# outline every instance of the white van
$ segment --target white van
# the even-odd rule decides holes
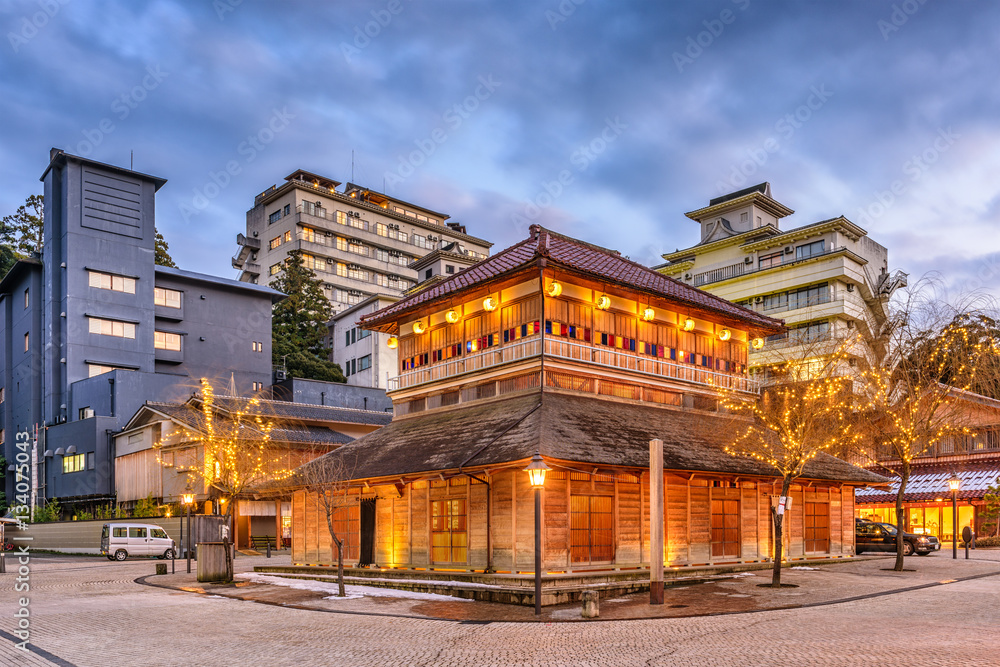
[[[150,524],[130,523],[108,523],[103,526],[101,538],[101,553],[111,560],[123,561],[130,556],[155,556],[162,559],[173,559],[175,552],[175,543],[160,526]]]

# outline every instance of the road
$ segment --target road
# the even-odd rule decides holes
[[[880,665],[1000,665],[997,631],[1000,626],[1000,575],[857,601],[803,609],[691,618],[571,623],[511,623],[467,624],[452,621],[314,612],[145,586],[133,581],[152,572],[154,563],[145,559],[116,564],[100,558],[32,556],[27,620],[33,652],[17,650],[13,641],[20,596],[14,589],[13,563],[8,560],[8,574],[0,575],[0,665],[124,666],[129,665],[376,665],[380,666],[453,665],[702,665]],[[980,557],[1000,558],[1000,552],[980,552]],[[961,561],[956,562],[955,578],[961,578]]]

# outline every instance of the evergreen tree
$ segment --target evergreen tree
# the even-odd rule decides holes
[[[159,266],[177,268],[168,251],[169,247],[161,233],[155,229],[155,264]]]
[[[30,195],[26,200],[24,205],[20,206],[14,214],[4,216],[0,225],[0,277],[6,274],[18,259],[26,258],[36,251],[41,249],[43,235],[44,195]]]
[[[327,324],[332,315],[332,307],[322,291],[322,283],[311,269],[304,265],[301,250],[289,252],[282,271],[270,286],[288,296],[273,308],[272,323],[272,361],[276,367],[283,363],[291,377],[338,382],[347,382],[339,365],[329,361],[330,350],[325,346],[324,340],[328,333]]]

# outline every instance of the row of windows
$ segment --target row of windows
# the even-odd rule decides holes
[[[825,252],[825,240],[820,240],[797,246],[795,250],[795,260],[801,260],[820,255]],[[758,257],[758,269],[764,269],[774,267],[783,263],[784,251],[779,251],[760,256]]]
[[[372,358],[370,354],[345,362],[344,367],[344,374],[348,377],[357,373],[371,368],[372,362]]]
[[[88,270],[89,287],[131,294],[135,294],[136,278],[92,270]],[[154,305],[179,309],[181,305],[182,292],[165,288],[155,287],[154,292]],[[27,290],[25,296],[25,307],[27,307]]]
[[[756,305],[764,312],[779,310],[793,310],[819,304],[828,303],[832,297],[832,290],[826,282],[794,290],[777,293],[738,302],[742,306],[750,308]]]
[[[357,327],[353,327],[345,332],[345,346],[348,346],[360,340],[363,340],[371,335],[371,331]]]
[[[67,455],[63,457],[63,474],[85,471],[87,469],[93,470],[95,467],[95,455],[92,451],[91,453],[83,453],[72,455]]]
[[[804,344],[824,340],[830,337],[831,325],[829,321],[818,321],[798,325],[790,328],[787,332],[773,335],[767,337],[767,342],[788,341],[793,344]]]
[[[181,351],[181,334],[158,331],[154,331],[154,349],[158,349],[172,351]]]
[[[134,339],[136,327],[134,323],[94,317],[89,317],[89,333],[122,338]]]
[[[272,224],[278,221],[284,216],[290,215],[291,211],[291,204],[286,204],[283,209],[279,208],[279,209],[269,214],[268,219],[269,224]]]
[[[303,265],[311,270],[327,273],[334,273],[338,276],[403,291],[412,286],[412,282],[404,278],[394,275],[371,271],[360,266],[336,262],[330,259],[303,253],[302,257]],[[269,274],[273,276],[277,274],[282,270],[284,262],[279,262],[269,267]],[[353,303],[360,302],[361,298]]]

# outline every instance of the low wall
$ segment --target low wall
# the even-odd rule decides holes
[[[185,517],[153,517],[136,519],[107,519],[29,524],[25,530],[18,530],[16,526],[8,525],[5,532],[6,540],[19,546],[26,545],[31,549],[47,550],[66,553],[99,554],[102,528],[105,523],[145,523],[162,527],[177,544],[178,555],[184,554],[184,544],[181,544],[181,523],[184,522],[185,544],[187,540],[187,526]],[[220,529],[225,517],[206,515],[191,515],[192,546],[200,541],[216,541],[220,539]],[[24,541],[11,539],[15,537],[27,537],[32,539]]]

